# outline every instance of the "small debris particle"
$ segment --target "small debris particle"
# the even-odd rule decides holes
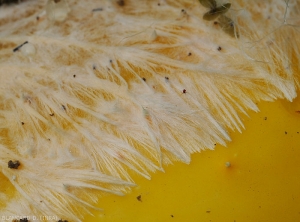
[[[48,115],[53,116],[54,116],[54,113],[52,113]]]
[[[146,78],[143,77],[142,80],[146,82]]]
[[[20,218],[20,222],[28,222],[30,221],[26,218],[22,218],[21,220]]]
[[[169,77],[166,76],[165,79],[168,80],[169,80]]]
[[[220,46],[216,49],[219,51],[223,50],[222,49]]]
[[[214,21],[214,25],[218,25],[219,23],[216,21]]]
[[[137,200],[141,202],[142,202],[142,199],[140,194],[138,197],[137,195]]]
[[[102,8],[96,8],[91,10],[93,11],[91,12],[101,11],[104,9]]]
[[[96,66],[94,64],[93,66],[93,70],[96,70]]]
[[[212,211],[208,210],[207,209],[206,213],[210,213]]]
[[[172,219],[174,216],[175,215],[171,215]]]
[[[28,43],[28,41],[26,41],[12,50],[14,51],[12,52],[15,52],[19,50],[22,46]]]
[[[63,220],[61,219],[56,222],[69,222],[67,220]]]
[[[10,160],[9,162],[8,160],[8,168],[13,169],[18,169],[19,165],[20,167],[20,162],[18,160],[14,161]]]
[[[54,0],[55,3],[59,3],[61,1],[59,0]]]
[[[189,51],[188,56],[191,56],[193,54],[190,52]]]
[[[181,91],[185,94],[186,93],[186,89],[183,89],[183,91]]]
[[[231,163],[230,162],[226,162],[225,165],[227,168],[231,167]]]
[[[267,120],[267,117],[264,117],[264,120]]]
[[[22,122],[20,123],[23,125],[26,123]]]
[[[239,34],[236,29],[234,23],[234,21],[230,18],[224,15],[221,15],[218,19],[220,26],[224,32],[228,34],[232,37],[236,37],[239,38]]]
[[[62,109],[66,111],[66,107],[63,105],[62,104]]]
[[[287,131],[285,131],[285,134],[287,134]]]
[[[37,22],[40,18],[39,16],[36,16],[36,17]]]
[[[108,61],[111,63],[114,61],[110,60]]]
[[[125,5],[125,1],[123,0],[118,0],[117,3],[119,6],[124,6]]]
[[[74,73],[73,77],[75,78],[76,76]]]
[[[23,55],[27,57],[28,56],[32,56],[36,53],[36,49],[34,45],[30,43],[29,43],[25,45],[23,47],[22,45],[22,50],[21,50]]]

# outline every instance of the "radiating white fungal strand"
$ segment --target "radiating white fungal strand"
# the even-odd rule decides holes
[[[93,208],[102,192],[123,195],[134,183],[131,177],[133,173],[149,179],[152,173],[175,161],[190,163],[192,154],[207,149],[214,149],[216,143],[224,145],[231,139],[227,131],[234,130],[242,132],[244,126],[239,114],[247,114],[248,110],[258,111],[257,103],[262,100],[271,101],[279,98],[293,100],[299,87],[300,59],[299,0],[233,0],[229,1],[197,0],[127,0],[123,1],[95,0],[29,0],[0,8],[0,175],[15,192],[13,198],[0,187],[0,198],[7,197],[0,211],[0,215],[52,215],[72,221],[78,221],[84,209]],[[9,160],[19,160],[21,165],[18,169],[8,168]],[[214,9],[218,11],[218,16],[213,16]],[[42,15],[46,10],[48,20]]]
[[[156,30],[153,30],[150,36],[149,41],[152,42],[156,40],[158,36]]]

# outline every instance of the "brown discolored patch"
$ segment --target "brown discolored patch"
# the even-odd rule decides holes
[[[79,66],[84,66],[85,62],[91,57],[91,52],[82,48],[74,46],[75,45],[70,45],[60,50],[60,52],[56,54],[56,56],[54,59],[55,62],[60,65],[69,65],[76,64]]]
[[[117,4],[120,6],[125,6],[125,1],[123,0],[117,0]]]
[[[16,44],[12,42],[0,42],[0,50],[9,48],[13,48],[16,47]]]

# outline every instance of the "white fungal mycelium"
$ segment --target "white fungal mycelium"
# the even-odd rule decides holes
[[[134,184],[130,176],[135,173],[149,179],[152,171],[163,170],[164,165],[176,161],[190,162],[191,154],[206,149],[213,149],[215,143],[224,145],[230,140],[228,130],[243,130],[243,124],[239,116],[250,110],[258,111],[256,104],[260,100],[270,101],[279,98],[294,100],[299,85],[300,19],[300,0],[246,0],[216,1],[216,7],[221,13],[217,16],[203,16],[215,8],[206,8],[210,1],[188,0],[98,0],[24,0],[17,4],[3,4],[0,8],[0,123],[1,215],[54,215],[74,221],[80,220],[84,209],[89,209],[97,200],[97,195],[106,192],[121,194]],[[10,160],[19,161],[21,165],[16,169],[7,167]],[[226,11],[222,12],[222,5],[226,5]],[[7,193],[8,188],[13,194]]]

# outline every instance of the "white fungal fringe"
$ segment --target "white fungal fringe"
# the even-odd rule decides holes
[[[151,172],[158,170],[163,171],[163,166],[174,161],[189,163],[191,154],[206,149],[213,149],[216,143],[224,145],[230,140],[227,130],[243,130],[243,124],[239,116],[250,110],[258,111],[256,104],[260,100],[271,101],[279,98],[294,99],[299,86],[300,60],[299,0],[242,0],[230,1],[231,6],[225,1],[217,1],[217,5],[226,4],[226,11],[213,21],[203,20],[203,15],[209,10],[197,0],[164,1],[148,0],[107,0],[95,1],[61,0],[58,6],[55,0],[43,1],[28,0],[16,5],[1,5],[0,10],[0,167],[2,174],[13,188],[14,194],[5,193],[6,188],[1,188],[1,215],[53,215],[73,221],[80,220],[83,210],[92,207],[98,199],[96,194],[109,193],[120,195],[135,182],[129,177],[135,172],[150,180]],[[13,170],[7,166],[9,160],[19,160],[20,166]]]

